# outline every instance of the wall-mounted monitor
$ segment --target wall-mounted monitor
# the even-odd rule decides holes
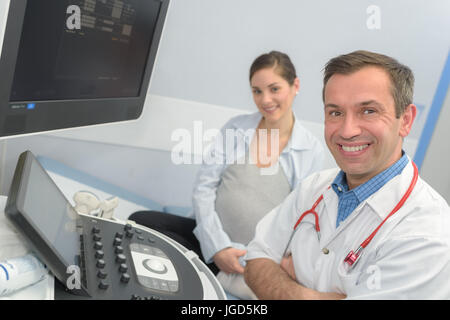
[[[137,119],[142,111],[156,57],[166,15],[170,0],[8,0],[7,17],[0,60],[0,137],[17,135],[120,121]]]

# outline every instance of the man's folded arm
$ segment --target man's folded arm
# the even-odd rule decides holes
[[[259,299],[268,300],[274,300],[278,299],[283,300],[289,300],[293,299],[302,300],[309,300],[316,299],[320,300],[335,299],[341,299],[345,298],[345,295],[334,293],[323,293],[304,287],[291,278],[287,272],[281,268],[281,266],[272,260],[267,258],[258,258],[256,259],[248,260],[245,269],[244,275],[246,283],[253,291]]]

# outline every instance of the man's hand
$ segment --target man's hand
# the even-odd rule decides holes
[[[244,273],[244,269],[239,262],[239,258],[247,253],[247,251],[234,248],[225,248],[218,252],[214,255],[213,259],[218,268],[222,271],[226,273],[237,273],[242,274]]]
[[[296,278],[294,266],[293,262],[292,255],[287,256],[289,257],[283,257],[280,264],[281,268],[282,269],[294,280],[296,281]]]

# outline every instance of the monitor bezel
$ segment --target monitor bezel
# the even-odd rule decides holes
[[[39,132],[45,132],[62,129],[133,120],[138,119],[142,113],[156,59],[170,0],[152,0],[161,3],[152,38],[143,75],[139,96],[135,97],[108,98],[35,101],[17,101],[11,103],[10,96],[19,49],[24,19],[28,0],[14,0],[9,2],[9,10],[4,34],[3,43],[0,59],[0,74],[2,78],[0,82],[0,137],[14,136]],[[11,124],[11,119],[20,119],[22,124],[12,128],[6,127]],[[26,109],[27,103],[36,103],[36,108],[32,110]]]
[[[22,235],[31,249],[62,284],[67,287],[68,281],[72,281],[73,273],[68,272],[69,265],[52,244],[38,226],[30,219],[28,214],[24,209],[27,187],[30,178],[30,174],[32,163],[35,163],[44,173],[47,178],[49,183],[54,185],[56,192],[60,193],[60,196],[65,198],[68,205],[71,206],[61,191],[56,185],[51,178],[32,153],[31,151],[25,151],[19,157],[12,181],[5,208],[5,215]],[[90,296],[88,289],[83,285],[81,280],[82,274],[79,274],[80,286],[69,291],[78,295]]]

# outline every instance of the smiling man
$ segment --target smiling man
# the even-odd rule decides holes
[[[450,208],[444,199],[418,176],[418,170],[402,148],[404,138],[409,134],[416,115],[416,106],[412,103],[414,79],[411,70],[391,57],[367,51],[357,51],[331,59],[325,67],[323,95],[325,116],[325,141],[339,168],[323,171],[306,178],[281,204],[262,219],[257,227],[254,240],[249,244],[245,272],[246,282],[259,298],[268,299],[450,299]]]

